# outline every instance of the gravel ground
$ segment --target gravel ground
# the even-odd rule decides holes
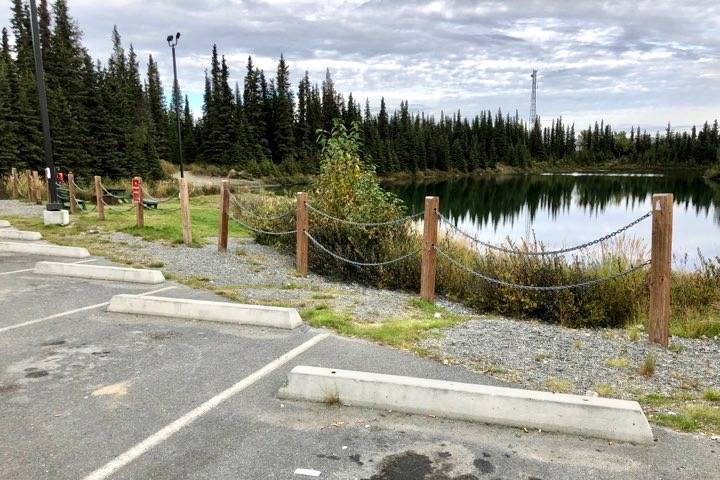
[[[45,208],[45,205],[37,205],[25,202],[14,200],[0,200],[0,219],[3,215],[8,216],[41,216]]]
[[[310,307],[325,304],[337,311],[349,313],[358,321],[369,322],[378,322],[394,317],[402,317],[407,310],[409,302],[418,297],[413,294],[370,288],[356,284],[337,282],[311,274],[305,279],[298,277],[294,269],[294,259],[268,246],[260,245],[249,239],[230,239],[227,254],[218,254],[214,240],[202,248],[194,248],[177,245],[170,246],[158,243],[150,243],[123,233],[115,233],[110,236],[112,243],[129,245],[137,254],[164,263],[163,270],[184,277],[194,277],[213,286],[230,288],[243,301],[250,303],[260,303],[292,306],[298,308]],[[447,308],[463,313],[468,312],[460,306],[446,303]]]
[[[419,346],[444,362],[460,364],[470,369],[482,371],[509,382],[536,389],[555,389],[560,380],[569,391],[578,393],[610,387],[608,395],[630,398],[646,393],[670,393],[681,390],[696,394],[707,388],[720,389],[720,341],[716,339],[672,339],[673,348],[668,350],[649,344],[643,332],[635,342],[630,339],[628,330],[618,329],[593,330],[573,329],[527,321],[520,321],[474,314],[461,305],[441,300],[440,305],[453,312],[466,316],[469,320],[421,342]],[[230,289],[235,298],[247,303],[270,304],[304,308],[325,304],[334,310],[351,314],[357,321],[376,322],[402,317],[413,309],[408,304],[417,294],[368,288],[360,285],[333,281],[311,274],[305,279],[298,277],[294,271],[293,258],[270,247],[257,244],[252,239],[231,239],[228,254],[219,254],[213,240],[201,248],[150,242],[122,233],[107,234],[97,231],[97,235],[114,244],[116,254],[130,262],[160,262],[164,271],[182,277],[192,277],[206,286]],[[5,215],[37,215],[44,207],[9,201],[0,201],[0,219]],[[638,368],[650,354],[656,361],[654,376],[642,376]]]
[[[666,349],[648,342],[647,336],[643,331],[635,341],[631,339],[629,330],[615,329],[590,330],[586,329],[573,329],[527,321],[480,317],[445,331],[443,336],[425,340],[421,345],[447,361],[464,365],[474,370],[485,371],[505,380],[531,388],[552,390],[552,383],[556,380],[571,382],[565,385],[573,392],[582,394],[589,390],[601,390],[607,386],[615,390],[615,396],[630,398],[649,393],[670,394],[678,390],[700,392],[708,388],[720,389],[720,342],[717,338],[703,340],[672,338],[672,349]],[[639,369],[649,355],[655,358],[655,373],[649,377],[640,374]]]

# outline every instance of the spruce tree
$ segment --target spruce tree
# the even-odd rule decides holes
[[[292,161],[295,155],[294,120],[294,111],[292,95],[290,88],[289,71],[282,54],[281,54],[277,69],[275,94],[274,103],[274,128],[273,137],[275,149],[273,153],[273,160],[277,165],[285,161]]]

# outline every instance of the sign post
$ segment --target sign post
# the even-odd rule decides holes
[[[134,177],[132,181],[132,196],[133,202],[136,206],[136,227],[144,227],[144,209],[142,191],[142,181],[141,177]]]

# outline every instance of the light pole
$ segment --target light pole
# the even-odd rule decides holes
[[[43,133],[44,145],[44,154],[47,167],[46,175],[49,188],[49,199],[46,207],[48,211],[58,211],[62,209],[62,204],[58,203],[54,161],[53,162],[52,142],[50,128],[45,83],[44,70],[39,35],[39,29],[37,19],[37,9],[35,0],[30,0],[30,18],[32,34],[32,38],[35,66],[35,72],[37,89]]]
[[[168,34],[167,41],[172,50],[173,65],[174,81],[172,94],[174,98],[178,139],[178,147],[180,166],[180,170],[181,178],[184,178],[184,168],[182,146],[182,136],[180,118],[180,109],[179,105],[180,103],[179,86],[177,76],[176,57],[175,48],[181,35],[178,31],[175,36]]]

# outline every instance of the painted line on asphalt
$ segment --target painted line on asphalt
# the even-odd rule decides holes
[[[28,269],[23,269],[14,271],[6,272],[2,272],[1,271],[0,276],[9,275],[19,273],[30,272],[34,270],[34,268],[30,268]],[[85,263],[94,262],[98,260],[99,259],[89,259],[87,260],[83,260],[75,262],[69,262],[67,263],[74,264],[81,264]]]
[[[289,351],[237,383],[184,415],[136,445],[87,476],[82,480],[102,480],[112,475],[150,450],[163,442],[179,431],[218,406],[312,347],[329,336],[329,334],[319,334],[297,347]]]
[[[42,322],[59,318],[81,312],[100,308],[109,305],[109,301],[101,303],[79,308],[45,317],[6,327],[0,328],[0,333],[36,324]],[[165,291],[176,288],[175,286],[171,286],[139,294],[142,295],[149,295]]]

